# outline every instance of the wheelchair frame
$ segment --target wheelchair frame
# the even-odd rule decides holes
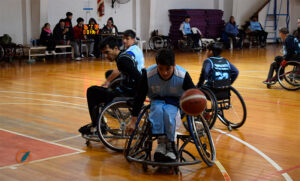
[[[279,83],[284,89],[292,91],[299,90],[300,88],[300,61],[283,61],[280,65],[280,66],[276,75],[278,76],[271,79],[274,80],[272,84],[268,84],[267,87],[267,88],[271,88],[272,85],[276,84],[277,80]],[[288,68],[289,66],[293,66],[291,70],[287,70],[287,66]],[[284,83],[286,82],[292,87],[289,87]]]
[[[247,112],[246,105],[241,95],[240,94],[234,87],[231,86],[227,89],[229,89],[228,98],[220,99],[219,100],[215,94],[214,94],[212,90],[205,86],[201,87],[200,90],[204,92],[207,97],[210,96],[207,99],[213,102],[215,101],[216,106],[217,104],[217,109],[209,109],[206,111],[211,112],[212,115],[217,115],[217,116],[222,123],[227,127],[229,131],[233,131],[232,130],[233,127],[235,129],[240,127],[245,123],[247,116]],[[226,117],[225,111],[227,110],[234,109],[231,98],[234,94],[238,98],[241,108],[242,106],[243,114],[240,121],[236,122],[233,121],[235,120],[228,120]],[[217,118],[211,118],[211,119],[208,123],[210,128],[212,128],[215,123],[216,119]],[[237,115],[236,111],[235,114]]]
[[[144,171],[147,171],[148,165],[152,165],[154,167],[158,166],[162,166],[169,167],[174,170],[177,175],[178,171],[178,167],[180,166],[197,164],[202,162],[202,160],[209,166],[212,166],[216,157],[215,147],[211,136],[209,128],[202,115],[200,120],[203,126],[202,130],[197,130],[195,123],[196,123],[193,116],[187,116],[188,120],[189,131],[190,135],[177,135],[177,142],[176,146],[178,151],[177,152],[177,158],[176,162],[158,162],[154,161],[151,153],[153,141],[157,140],[157,135],[152,134],[151,124],[147,117],[147,112],[150,108],[150,104],[144,108],[139,116],[136,124],[136,128],[132,134],[129,139],[124,153],[127,161],[141,163]],[[193,143],[195,146],[197,151],[202,159],[201,161],[189,151],[185,149],[185,148],[188,143]],[[202,139],[208,140],[210,151],[211,153],[207,152],[207,147],[206,143],[202,143]],[[189,160],[183,156],[183,153],[191,159]],[[141,126],[140,124],[140,120],[144,120]],[[180,140],[183,142],[181,146],[179,144]],[[136,142],[133,144],[134,138]]]

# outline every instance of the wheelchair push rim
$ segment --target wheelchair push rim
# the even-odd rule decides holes
[[[105,146],[114,151],[121,152],[125,149],[124,148],[126,140],[129,136],[125,136],[125,130],[126,126],[131,118],[130,107],[128,106],[126,101],[115,101],[111,103],[104,107],[99,116],[97,129],[98,135],[101,141]]]
[[[245,122],[246,121],[247,113],[245,102],[240,94],[236,89],[231,86],[230,89],[229,99],[219,100],[218,101],[218,115],[217,115],[220,120],[224,125],[234,128],[238,128],[242,126]]]
[[[279,83],[284,89],[289,90],[299,90],[300,88],[300,63],[295,61],[289,61],[285,66],[281,66],[279,67],[277,75],[278,75],[278,81]]]

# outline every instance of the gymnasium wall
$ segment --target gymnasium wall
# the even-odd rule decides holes
[[[15,42],[22,43],[23,41],[23,34],[22,29],[23,31],[22,10],[22,0],[1,0],[0,3],[0,24],[1,22],[0,29],[0,37],[4,34],[9,34]]]

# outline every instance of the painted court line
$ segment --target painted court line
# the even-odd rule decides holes
[[[68,140],[79,137],[82,135],[77,135],[75,136],[69,137],[62,139],[51,141],[54,143],[60,142],[63,141]]]
[[[87,108],[87,106],[79,104],[70,103],[66,102],[58,101],[43,99],[27,98],[22,97],[8,96],[0,96],[0,97],[4,97],[18,99],[32,100],[41,101],[51,102],[64,104],[73,105],[81,107]]]
[[[66,96],[66,95],[50,94],[46,93],[30,92],[26,92],[12,91],[0,90],[0,92],[5,93],[11,93],[22,94],[26,94],[41,95],[51,96],[58,97],[64,97],[69,98],[84,99],[84,100],[87,98],[82,97]]]
[[[213,129],[232,138],[248,147],[260,155],[266,160],[275,168],[279,171],[282,171],[283,170],[278,164],[265,154],[252,145],[234,136],[228,133],[218,129],[214,128]],[[282,176],[286,179],[284,180],[291,181],[292,181],[292,178],[286,173],[282,173]]]
[[[56,143],[42,139],[33,137],[28,135],[23,134],[8,130],[1,128],[0,129],[2,131],[8,132],[10,133],[25,137],[36,140],[50,144],[56,145],[57,146],[64,147],[69,149],[74,150],[78,152],[85,152],[84,150],[78,149],[70,146],[64,145],[57,143]]]
[[[217,160],[215,160],[215,162],[216,164],[223,176],[225,181],[231,181],[231,179],[228,173],[221,163]]]
[[[270,179],[271,177],[276,176],[281,174],[286,173],[293,170],[298,169],[300,168],[300,165],[295,166],[290,168],[275,172],[271,174],[265,176],[259,177],[253,180],[253,181],[264,180]]]
[[[24,163],[22,163],[6,166],[0,167],[0,170],[8,168],[12,169],[16,169],[16,167],[25,165],[29,164],[36,163],[49,160],[63,157],[74,155],[84,152],[86,151],[82,151],[80,152],[70,153],[57,156],[55,156],[47,158],[36,160]]]

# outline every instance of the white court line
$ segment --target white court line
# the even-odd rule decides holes
[[[26,94],[41,95],[51,96],[58,97],[65,97],[72,98],[83,99],[87,99],[83,97],[65,96],[67,95],[50,94],[45,93],[31,92],[24,92],[14,91],[10,91],[0,90],[0,92],[5,93],[11,93],[22,94]]]
[[[56,101],[44,99],[27,98],[22,97],[8,96],[0,96],[1,97],[13,98],[18,99],[33,100],[42,101],[51,102],[64,104],[73,105],[86,108],[87,106],[82,105],[78,104],[71,103],[59,101]]]
[[[57,156],[50,157],[42,159],[31,161],[25,163],[21,163],[7,166],[0,167],[0,170],[8,168],[15,169],[16,169],[16,167],[25,165],[29,164],[36,163],[49,160],[59,158],[73,155],[78,154],[83,152],[74,152],[76,153],[70,153]],[[82,151],[84,152],[86,151]]]
[[[266,160],[274,167],[279,171],[283,170],[282,169],[278,164],[265,154],[252,145],[228,133],[218,129],[214,128],[213,129],[232,138],[248,147],[260,155]],[[282,176],[286,179],[284,180],[291,181],[292,181],[292,178],[286,173],[282,174]]]
[[[69,137],[62,139],[51,141],[55,143],[63,141],[68,140],[79,137],[82,135],[77,135],[75,136]]]
[[[58,146],[64,147],[70,149],[80,152],[86,152],[83,150],[79,149],[65,145],[64,145],[57,143],[56,143],[42,139],[33,137],[28,135],[23,134],[8,130],[1,128],[0,129],[0,130],[14,134],[25,137],[29,138],[43,142],[51,144]]]
[[[25,104],[32,105],[39,105],[46,106],[44,105],[49,106],[56,106],[69,108],[73,108],[87,111],[87,109],[85,108],[73,106],[69,106],[56,104],[47,104],[31,103],[0,103],[0,105],[27,105]]]

